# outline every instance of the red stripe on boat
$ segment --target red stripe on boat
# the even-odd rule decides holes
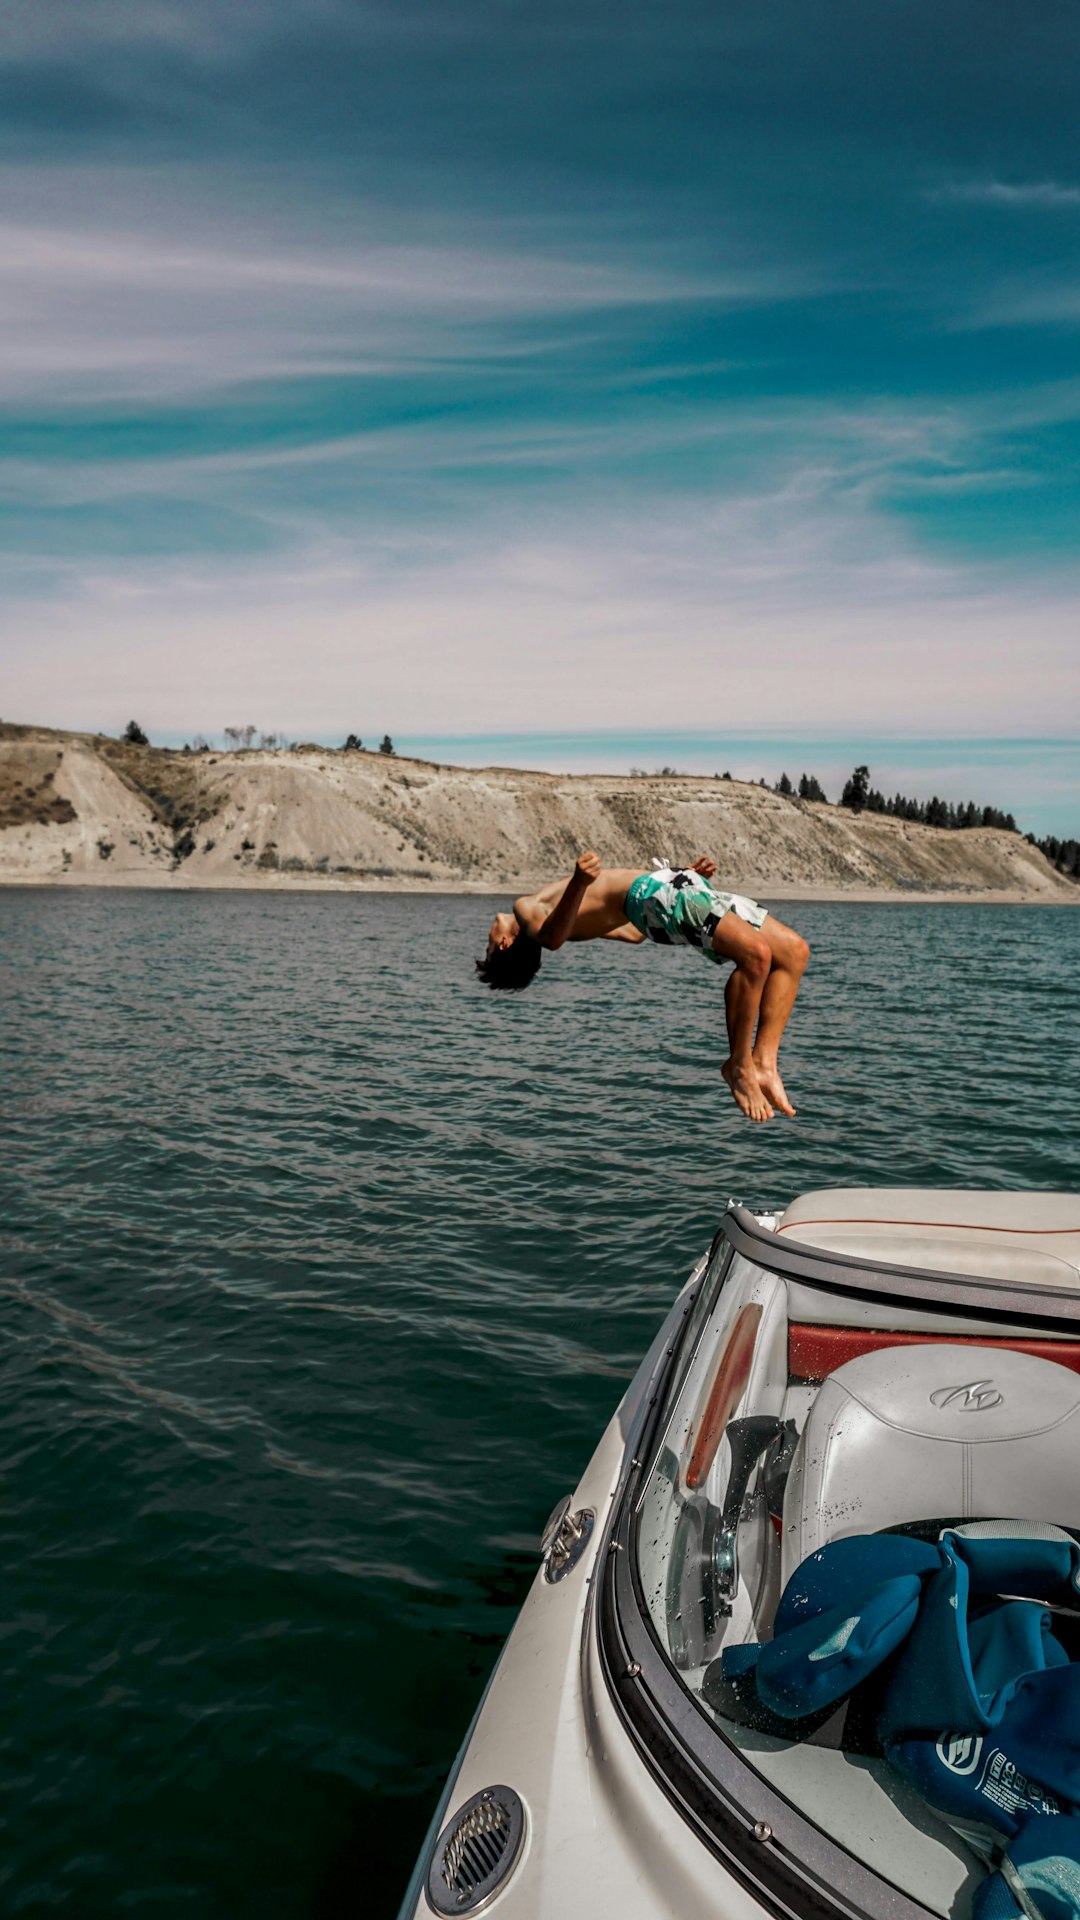
[[[788,1366],[792,1380],[821,1381],[846,1362],[883,1348],[941,1344],[972,1346],[992,1351],[1007,1350],[1046,1359],[1080,1374],[1080,1341],[933,1333],[884,1329],[847,1327],[790,1323],[788,1331]]]

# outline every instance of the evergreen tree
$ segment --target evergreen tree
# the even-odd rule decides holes
[[[128,722],[122,737],[125,743],[144,747],[149,746],[148,736],[137,722],[133,719]]]
[[[780,794],[786,796],[790,796],[795,792],[792,783],[785,772],[781,774],[776,790]]]
[[[390,756],[394,755],[395,751],[390,735],[385,733],[379,747],[379,753]]]
[[[860,812],[866,807],[869,793],[869,768],[865,764],[856,767],[844,786],[840,804],[856,812]]]

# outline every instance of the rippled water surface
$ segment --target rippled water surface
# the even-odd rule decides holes
[[[781,1201],[805,1187],[850,1182],[1080,1188],[1078,916],[1067,909],[826,905],[785,908],[815,950],[784,1058],[800,1118],[755,1130],[741,1120],[722,1086],[722,976],[692,955],[601,944],[548,957],[538,985],[522,997],[487,994],[470,976],[491,907],[476,898],[0,892],[0,1279],[3,1283],[0,1910],[9,1915],[314,1916],[392,1915],[444,1774],[535,1565],[535,1537],[552,1503],[572,1486],[672,1295],[731,1195]]]

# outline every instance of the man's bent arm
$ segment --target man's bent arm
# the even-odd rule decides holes
[[[587,851],[580,856],[558,902],[533,937],[537,938],[541,946],[552,951],[557,950],[571,934],[584,896],[591,882],[600,873],[600,864],[597,854]]]

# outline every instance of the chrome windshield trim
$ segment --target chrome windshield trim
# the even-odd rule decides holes
[[[1080,1327],[1080,1289],[1021,1285],[997,1277],[951,1273],[879,1262],[818,1250],[802,1242],[784,1240],[774,1231],[762,1226],[752,1213],[739,1206],[731,1206],[718,1231],[735,1250],[769,1272],[863,1300],[893,1294],[904,1304],[914,1301],[944,1310],[958,1308],[1011,1321],[1020,1320],[1059,1329],[1064,1320]]]

